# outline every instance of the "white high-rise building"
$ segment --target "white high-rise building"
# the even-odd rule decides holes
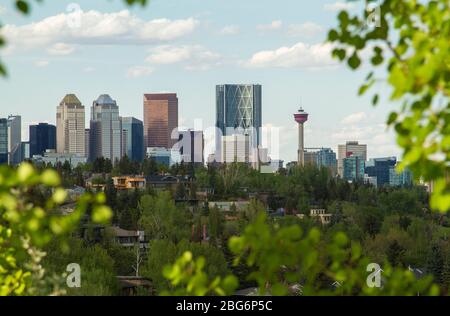
[[[65,153],[76,154],[82,156],[86,156],[85,149],[85,108],[74,94],[67,94],[60,103],[60,104],[57,108],[56,122],[57,136],[57,153]]]
[[[103,157],[109,159],[114,163],[115,159],[119,160],[123,156],[122,145],[122,132],[121,121],[119,115],[119,110],[116,101],[112,99],[108,94],[102,94],[93,103],[91,110],[90,135],[90,160],[94,160],[99,157]]]
[[[15,115],[9,115],[7,120],[8,132],[8,163],[12,165],[17,165],[22,161],[21,139],[21,116]]]
[[[356,156],[362,158],[364,162],[365,161],[367,160],[367,145],[365,144],[359,144],[358,141],[347,141],[346,144],[340,145],[338,145],[338,173],[340,177],[344,177],[344,159],[351,156]]]
[[[250,136],[238,134],[236,135],[222,136],[222,150],[221,155],[222,153],[221,162],[224,163],[230,163],[237,162],[250,163]]]

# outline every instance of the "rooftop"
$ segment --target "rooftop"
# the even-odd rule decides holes
[[[62,100],[60,103],[61,105],[66,104],[77,105],[81,105],[81,103],[79,99],[77,98],[75,94],[66,94],[66,95]]]

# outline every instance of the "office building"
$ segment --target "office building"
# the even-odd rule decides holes
[[[124,152],[130,160],[141,162],[144,157],[144,133],[143,122],[133,117],[122,117],[121,120],[122,124],[122,128],[123,138],[122,145]]]
[[[42,155],[48,150],[56,150],[56,126],[46,123],[40,123],[36,125],[29,125],[29,134],[30,158],[34,155]]]
[[[91,109],[90,134],[90,155],[89,160],[92,161],[98,158],[103,157],[110,160],[114,163],[116,160],[120,160],[122,153],[121,142],[122,144],[122,132],[121,123],[119,115],[119,109],[115,100],[114,100],[107,94],[101,94],[93,103]]]
[[[9,115],[8,118],[8,163],[12,165],[17,165],[22,161],[21,152],[22,154],[21,147],[21,116],[17,115]]]
[[[144,147],[157,147],[172,148],[177,141],[178,115],[178,99],[176,93],[152,93],[148,94],[144,94],[143,110],[144,118]]]
[[[338,174],[340,177],[344,177],[344,159],[353,155],[353,156],[357,156],[361,158],[364,162],[367,160],[367,145],[363,144],[360,144],[356,141],[349,141],[345,143],[347,144],[342,145],[338,145],[338,157],[337,168]]]
[[[8,162],[8,120],[5,118],[0,118],[0,164],[7,164]]]
[[[254,149],[261,145],[262,107],[262,90],[261,85],[247,84],[227,84],[216,86],[216,126],[222,135],[216,135],[216,140],[217,150],[220,151],[221,140],[221,136],[229,136],[239,134],[245,134],[250,136],[250,144]]]
[[[310,165],[317,166],[317,164],[318,156],[317,151],[313,151],[309,149],[305,149],[303,153],[303,157],[304,165]]]
[[[30,153],[30,142],[22,142],[21,145],[21,153],[22,161],[31,159],[32,157]],[[56,140],[55,143],[56,145]],[[55,150],[54,148],[53,150]]]
[[[365,171],[365,160],[361,157],[356,155],[352,155],[343,159],[343,163],[344,169],[343,178],[348,181],[353,181],[362,180],[364,179]]]
[[[85,155],[88,159],[89,161],[90,153],[90,129],[85,129]]]
[[[147,147],[147,151],[146,153],[148,158],[154,160],[157,164],[161,164],[166,166],[169,167],[173,164],[172,159],[172,154],[171,150],[168,149],[163,147]]]
[[[179,131],[179,138],[178,145],[182,161],[186,163],[193,163],[201,165],[205,164],[204,163],[204,138],[203,131],[186,130],[188,131]]]
[[[57,107],[56,124],[57,143],[56,146],[58,153],[74,154],[82,156],[85,156],[85,108],[74,94],[67,94],[60,103],[61,104]]]
[[[330,148],[305,148],[304,154],[304,158],[305,164],[308,164],[316,166],[320,168],[324,167],[329,169],[334,176],[337,171],[337,166],[336,153]]]
[[[395,166],[391,166],[389,170],[389,185],[392,186],[409,186],[413,184],[413,173],[407,168],[406,168],[400,172],[397,171]]]
[[[366,163],[365,172],[368,176],[376,178],[376,187],[381,187],[390,184],[390,169],[394,168],[397,162],[395,157],[388,157],[384,158],[375,158],[371,159]]]
[[[63,165],[67,160],[73,169],[80,164],[84,164],[87,162],[87,158],[84,155],[67,153],[58,153],[52,150],[48,150],[42,155],[34,155],[32,158],[33,162],[37,164],[46,164],[44,165],[50,164],[53,166],[59,164]]]
[[[222,136],[222,143],[221,147],[222,149],[221,154],[222,152],[221,162],[224,163],[234,163],[232,162],[251,163],[250,156],[251,154],[250,137],[249,135],[241,135],[239,134],[237,135]]]

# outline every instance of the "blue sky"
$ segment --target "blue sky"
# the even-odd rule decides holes
[[[358,86],[366,75],[366,71],[353,72],[329,58],[330,46],[323,43],[328,29],[336,24],[338,9],[345,6],[352,10],[358,10],[347,3],[330,0],[314,1],[284,0],[154,0],[145,8],[138,7],[128,8],[119,0],[76,1],[76,5],[83,11],[76,15],[69,5],[74,1],[46,1],[42,4],[33,3],[32,14],[26,17],[18,16],[12,7],[0,7],[0,19],[5,26],[2,31],[9,44],[0,54],[8,66],[9,78],[0,80],[1,103],[0,118],[9,114],[22,114],[23,138],[27,139],[27,124],[42,121],[55,123],[56,107],[66,93],[76,93],[86,108],[86,119],[90,114],[90,105],[100,94],[108,93],[117,101],[122,116],[134,116],[142,120],[142,94],[150,92],[172,91],[179,95],[180,126],[193,127],[195,119],[202,119],[204,127],[213,126],[215,116],[215,85],[227,83],[258,83],[263,85],[263,125],[280,128],[280,157],[287,161],[296,159],[297,134],[292,114],[301,104],[311,116],[305,127],[305,143],[307,147],[327,146],[336,150],[338,144],[348,140],[358,140],[368,144],[368,156],[373,157],[399,155],[393,133],[386,130],[384,123],[392,105],[384,97],[381,105],[375,108],[370,105],[370,97],[357,97]],[[384,96],[389,91],[383,86],[377,88]]]

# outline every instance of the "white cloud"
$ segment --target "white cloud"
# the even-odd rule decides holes
[[[256,27],[258,31],[270,31],[277,30],[281,28],[283,23],[282,22],[281,20],[274,20],[269,24],[265,24],[257,25],[257,27]]]
[[[0,16],[5,15],[7,12],[6,6],[5,8],[4,6],[0,4]]]
[[[321,33],[325,30],[322,26],[312,22],[304,22],[306,23],[298,24],[293,24],[289,26],[288,31],[288,35],[291,36],[310,38],[315,36]]]
[[[210,51],[199,45],[187,45],[181,46],[163,45],[154,48],[150,50],[150,55],[146,58],[146,62],[153,64],[167,64],[186,63],[185,69],[192,70],[204,70],[208,69],[212,66],[220,64],[220,55],[214,52]]]
[[[225,26],[221,31],[220,33],[224,35],[234,35],[239,33],[240,29],[238,26],[234,25],[228,25],[230,26]]]
[[[38,60],[34,62],[34,66],[42,68],[47,66],[49,65],[49,61],[45,60]]]
[[[10,24],[5,25],[1,30],[12,48],[28,48],[43,47],[62,42],[69,44],[114,44],[118,45],[137,44],[150,44],[172,40],[182,37],[193,32],[199,23],[197,19],[191,18],[175,20],[163,19],[144,20],[126,10],[110,13],[103,13],[93,10],[84,12],[63,13],[48,17],[42,20],[21,26]]]
[[[75,48],[71,45],[70,45],[63,43],[55,43],[55,44],[48,48],[47,51],[50,55],[60,55],[58,56],[68,55],[74,52]]]
[[[323,7],[325,11],[337,12],[338,11],[345,10],[349,10],[353,8],[354,6],[354,4],[349,2],[345,2],[337,1],[337,2],[325,4],[324,5]]]
[[[151,75],[149,74],[153,73],[153,69],[151,67],[143,66],[134,66],[127,69],[126,76],[128,78],[136,78]]]
[[[367,118],[367,114],[364,112],[358,112],[349,115],[342,119],[341,122],[343,124],[355,124],[360,123],[366,120]]]
[[[336,61],[331,58],[332,44],[317,44],[311,45],[300,42],[290,47],[282,47],[275,50],[260,51],[254,54],[248,61],[244,62],[244,65],[250,67],[257,67],[261,68],[268,67],[277,67],[288,68],[292,67],[309,68],[317,68],[337,65]]]
[[[83,68],[83,72],[88,73],[95,71],[95,68],[93,67],[88,66],[88,67]]]

